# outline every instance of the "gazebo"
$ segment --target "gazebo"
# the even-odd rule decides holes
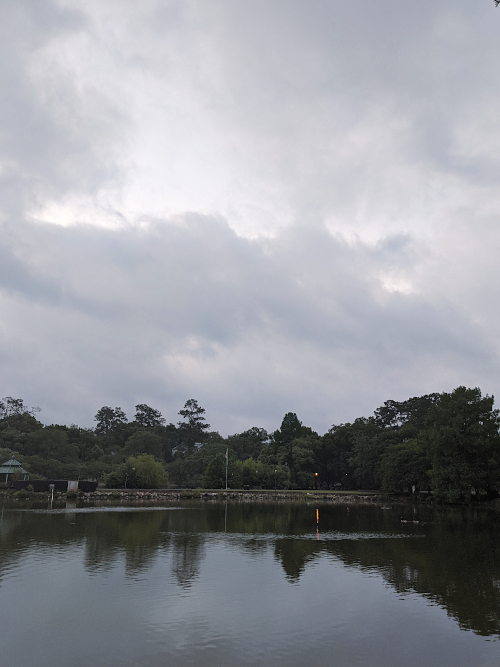
[[[24,480],[29,479],[29,474],[14,457],[10,457],[12,458],[5,462],[0,466],[0,474],[5,474],[5,484],[9,483],[8,482],[9,475],[13,475],[16,473],[20,473],[24,475]]]

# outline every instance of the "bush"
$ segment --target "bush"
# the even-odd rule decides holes
[[[144,489],[153,488],[165,488],[168,484],[168,475],[160,462],[156,461],[153,456],[145,454],[137,457],[130,457],[122,464],[108,475],[106,479],[106,487],[111,488],[140,488]]]

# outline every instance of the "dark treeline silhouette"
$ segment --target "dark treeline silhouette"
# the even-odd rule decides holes
[[[0,463],[14,455],[33,477],[105,480],[109,487],[157,487],[167,485],[212,488],[225,488],[227,452],[229,488],[300,489],[379,489],[388,492],[431,492],[437,499],[454,502],[497,496],[500,488],[500,411],[493,409],[493,396],[482,396],[479,388],[459,387],[450,393],[435,393],[400,401],[388,400],[369,417],[359,417],[352,422],[332,426],[327,433],[320,435],[301,422],[295,413],[287,413],[278,429],[271,433],[258,426],[224,438],[207,423],[204,409],[192,398],[180,409],[177,423],[168,423],[160,411],[145,404],[138,404],[131,422],[121,408],[105,406],[96,412],[94,429],[52,424],[46,427],[36,418],[37,408],[28,408],[21,399],[5,398],[0,403]]]

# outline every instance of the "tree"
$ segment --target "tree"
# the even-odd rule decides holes
[[[145,404],[139,404],[135,406],[136,409],[135,420],[139,426],[146,428],[151,428],[164,425],[166,420],[163,417],[160,411],[152,408]]]
[[[103,450],[99,445],[99,443],[93,430],[88,428],[81,428],[74,424],[72,424],[67,430],[68,441],[76,447],[78,452],[78,457],[82,462],[95,460],[104,454]]]
[[[416,490],[429,489],[429,473],[430,464],[425,446],[421,440],[417,438],[390,445],[382,457],[381,462],[381,477],[383,490],[389,492],[410,492],[414,486]]]
[[[128,459],[128,463],[133,467],[135,467],[137,478],[141,488],[162,488],[168,485],[168,475],[160,462],[156,461],[154,457],[148,454],[144,454],[138,457],[132,457]]]
[[[0,437],[6,437],[12,439],[14,435],[12,432],[7,436],[7,431],[15,431],[22,441],[22,435],[43,428],[43,424],[35,418],[34,414],[39,411],[39,408],[26,408],[22,399],[15,399],[8,397],[0,400]]]
[[[437,498],[452,502],[469,499],[480,494],[497,495],[500,481],[500,438],[499,433],[500,421],[499,410],[493,410],[493,397],[488,396],[482,397],[480,388],[471,389],[462,386],[449,393],[443,393],[439,401],[429,410],[426,429],[422,436],[426,445],[431,464],[430,477],[433,492]]]
[[[383,428],[377,425],[373,418],[357,418],[351,426],[351,435],[353,446],[349,462],[353,469],[353,475],[359,487],[365,489],[376,489],[380,487],[380,461],[383,454],[389,443]]]
[[[330,488],[337,484],[345,488],[352,488],[353,484],[353,469],[350,462],[353,449],[353,439],[355,432],[352,425],[348,424],[333,425],[323,437],[316,450],[316,459],[320,483],[326,484]]]
[[[264,444],[268,442],[269,436],[265,429],[256,427],[253,427],[248,430],[241,433],[228,436],[227,441],[229,445],[236,453],[239,459],[244,460],[248,458],[258,458]]]
[[[40,412],[40,408],[38,407],[27,408],[24,404],[23,399],[15,399],[11,397],[4,397],[0,402],[0,420],[15,415],[20,415],[25,414],[33,416],[35,413]]]
[[[177,450],[180,444],[181,439],[180,438],[179,431],[173,423],[169,423],[161,428],[162,439],[163,445],[163,457],[166,462],[170,462],[173,457],[173,451]]]
[[[128,422],[126,415],[120,407],[115,407],[114,409],[108,406],[103,406],[95,415],[94,419],[97,423],[95,430],[98,435],[106,435],[124,425]]]
[[[374,412],[374,418],[377,425],[394,429],[399,429],[403,424],[411,423],[418,430],[425,428],[425,422],[428,411],[440,398],[440,394],[434,393],[432,394],[409,398],[405,401],[399,402],[392,400],[387,401]]]
[[[382,482],[382,471],[381,467],[383,458],[387,452],[391,451],[391,456],[386,462],[385,474],[387,485],[389,478],[393,481],[388,472],[389,466],[395,471],[394,465],[395,456],[401,465],[405,455],[411,455],[404,447],[400,449],[390,449],[418,437],[425,427],[428,413],[440,398],[440,394],[435,393],[418,397],[413,397],[401,402],[390,400],[386,402],[374,412],[374,416],[369,418],[359,418],[349,427],[352,446],[351,454],[348,461],[353,469],[353,475],[358,485],[363,488],[379,488]],[[410,457],[422,464],[421,460],[413,453]],[[416,479],[421,479],[421,473],[415,470]]]
[[[275,454],[278,463],[287,465],[291,472],[294,468],[294,460],[293,451],[294,441],[301,438],[312,436],[318,438],[317,434],[313,432],[311,428],[303,426],[295,413],[288,412],[284,417],[280,428],[273,433],[271,437]],[[292,475],[292,484],[294,483],[294,479]]]
[[[296,438],[300,437],[302,434],[302,422],[300,421],[295,413],[289,412],[284,417],[281,424],[280,429],[276,430],[272,435],[274,441],[278,448],[284,446],[289,445],[290,442]]]
[[[310,436],[309,437],[297,438],[292,441],[292,467],[290,471],[291,475],[291,480],[292,486],[301,489],[313,488],[314,482],[314,462],[315,460],[314,449],[317,444],[318,439]]]
[[[159,434],[155,432],[155,430],[149,427],[150,428],[141,428],[137,430],[126,440],[124,453],[127,455],[135,455],[143,453],[152,455],[159,459],[163,457],[163,444],[162,439]]]
[[[190,399],[185,403],[184,408],[177,413],[182,416],[184,421],[178,421],[178,429],[183,443],[187,449],[188,453],[192,452],[198,442],[203,442],[207,436],[207,432],[211,425],[205,422],[204,414],[206,410],[200,407],[195,399]]]
[[[77,463],[78,457],[78,452],[76,446],[68,442],[67,433],[61,429],[53,426],[49,426],[38,430],[29,434],[23,447],[22,453],[28,456],[36,455],[48,459],[53,459],[65,463]]]
[[[126,415],[120,407],[112,408],[108,406],[103,406],[96,414],[94,419],[97,423],[95,430],[96,434],[100,436],[107,447],[113,446],[118,447],[122,446],[126,437],[126,429],[128,421]]]
[[[123,487],[132,488],[164,488],[168,483],[168,475],[160,462],[156,461],[154,457],[150,455],[144,454],[136,457],[130,457],[122,464],[109,474],[106,479],[106,486],[109,488],[119,488]]]
[[[203,483],[204,488],[215,489],[225,488],[226,470],[226,463],[225,454],[219,451],[211,460],[207,466],[205,472]],[[231,461],[231,463],[231,473],[233,466]],[[229,475],[229,464],[228,466],[228,477]]]
[[[251,457],[244,460],[242,464],[241,476],[242,480],[242,485],[251,488],[258,487],[262,488],[265,483],[264,472],[265,474],[265,468],[262,462],[253,459]]]

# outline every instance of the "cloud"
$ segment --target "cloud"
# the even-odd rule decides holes
[[[411,270],[424,251],[408,237],[388,239],[384,244],[349,244],[320,227],[290,227],[273,240],[250,240],[239,237],[224,220],[191,214],[175,221],[153,221],[146,227],[109,230],[88,226],[63,227],[33,223],[14,227],[5,265],[12,267],[2,278],[2,350],[9,350],[2,363],[4,381],[11,394],[21,393],[45,409],[45,418],[86,423],[102,404],[117,403],[131,412],[135,403],[150,402],[172,420],[187,398],[196,397],[209,411],[211,423],[222,432],[243,429],[259,423],[270,428],[290,409],[320,430],[371,410],[389,397],[445,389],[480,370],[484,378],[490,378],[493,351],[481,328],[470,321],[462,309],[443,296],[384,289],[379,272]]]
[[[123,119],[112,100],[94,86],[80,85],[63,62],[65,41],[77,39],[85,27],[85,18],[77,9],[63,8],[52,2],[44,3],[42,13],[39,2],[12,3],[7,1],[2,8],[0,85],[3,91],[0,106],[0,190],[3,219],[23,218],[47,206],[48,202],[69,198],[96,197],[103,186],[108,187],[119,170],[113,150],[118,127]]]
[[[186,398],[195,397],[208,409],[211,425],[226,433],[257,425],[274,428],[289,409],[318,430],[372,411],[385,400],[476,383],[490,393],[497,389],[499,319],[496,313],[499,200],[497,194],[499,127],[498,13],[491,4],[445,0],[437,5],[387,0],[380,2],[230,2],[226,0],[73,2],[49,2],[7,2],[2,5],[0,131],[0,369],[4,395],[20,396],[42,407],[44,420],[89,424],[101,404],[122,405],[130,415],[136,402],[148,402],[174,421]]]

